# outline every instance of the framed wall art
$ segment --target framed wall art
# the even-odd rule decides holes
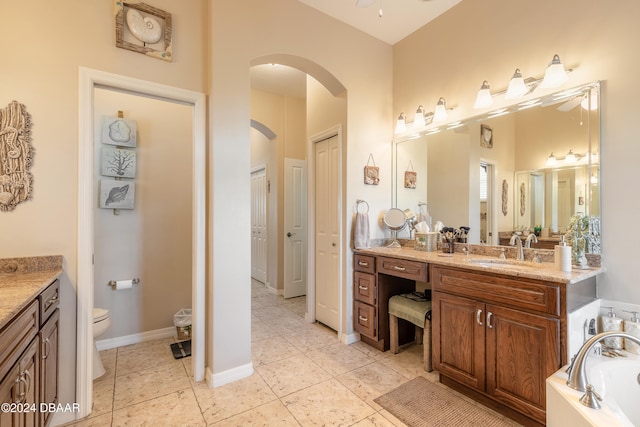
[[[404,187],[408,189],[415,189],[417,184],[417,173],[415,172],[411,161],[409,161],[409,165],[408,170],[405,171],[404,176]]]
[[[135,189],[135,183],[131,181],[103,180],[100,180],[100,208],[113,209],[134,209]]]
[[[487,125],[483,124],[481,124],[480,131],[480,143],[481,147],[490,148],[494,147],[493,146],[493,132],[491,127]]]
[[[136,147],[137,141],[137,126],[135,121],[111,116],[102,116],[101,142],[105,144],[115,145],[125,147]]]
[[[107,145],[102,147],[101,152],[101,175],[122,178],[135,178],[137,158],[135,150],[122,149]]]
[[[372,154],[370,154],[368,160],[367,164],[364,168],[364,183],[368,185],[379,185],[379,168],[375,164]],[[371,162],[373,165],[368,164]]]
[[[115,0],[114,8],[115,12],[116,46],[122,48],[167,61],[172,61],[172,23],[171,14],[158,8],[142,3],[137,3]]]

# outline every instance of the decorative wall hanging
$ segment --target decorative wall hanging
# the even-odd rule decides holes
[[[136,151],[109,146],[103,146],[101,152],[101,175],[122,178],[135,178],[136,166]]]
[[[101,175],[112,177],[116,180],[100,180],[99,208],[113,209],[113,215],[120,215],[120,209],[134,209],[135,183],[131,181],[125,181],[121,180],[135,178],[137,163],[137,156],[135,150],[127,147],[137,147],[137,126],[135,121],[124,119],[124,111],[118,111],[117,117],[102,116],[101,140],[105,144],[101,150]]]
[[[103,116],[102,119],[102,142],[106,144],[128,147],[136,147],[137,141],[137,126],[135,121],[131,120],[127,120],[119,117]]]
[[[30,131],[31,125],[31,118],[24,105],[13,100],[7,107],[0,111],[0,211],[10,211],[15,209],[16,205],[31,198],[31,194],[33,183],[33,178],[29,170],[32,164],[33,154]]]
[[[116,46],[167,61],[172,61],[172,21],[170,13],[144,3],[134,3],[115,0]]]
[[[414,170],[411,160],[410,159],[408,169],[410,170],[405,171],[404,178],[404,187],[410,189],[414,189],[416,188],[417,180],[417,174]]]
[[[375,166],[375,162],[371,153],[370,153],[367,164],[364,168],[364,183],[370,185],[379,185],[379,167]],[[369,165],[369,162],[373,163],[373,167]]]
[[[525,183],[521,183],[520,188],[520,215],[523,217],[526,211],[526,190]]]
[[[504,179],[502,183],[502,212],[505,217],[508,213],[508,187],[509,187],[508,183],[506,179]]]
[[[101,180],[100,183],[100,208],[115,209],[134,209],[135,187],[135,183],[131,181]]]
[[[493,132],[491,127],[487,125],[483,124],[481,124],[480,130],[480,143],[481,147],[490,148],[494,147],[493,146]]]

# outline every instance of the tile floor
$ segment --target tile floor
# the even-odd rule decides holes
[[[299,426],[405,426],[372,400],[420,374],[435,383],[438,375],[422,370],[422,351],[420,346],[409,346],[396,355],[380,352],[360,342],[347,346],[339,342],[335,332],[319,324],[305,324],[306,299],[302,297],[286,300],[272,294],[258,281],[252,285],[252,356],[255,373],[250,377],[213,389],[202,383],[194,383],[190,378],[190,358],[174,360],[169,347],[173,339],[164,339],[108,350],[100,353],[108,373],[94,382],[94,409],[91,416],[71,425],[79,427],[96,426]]]

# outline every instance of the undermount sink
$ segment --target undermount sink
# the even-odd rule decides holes
[[[471,258],[466,261],[472,263],[479,266],[488,267],[511,269],[542,269],[546,267],[543,263],[539,263],[515,260],[513,259],[505,259],[477,258]]]

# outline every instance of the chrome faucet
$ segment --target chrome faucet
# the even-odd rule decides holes
[[[538,243],[538,240],[536,235],[532,233],[530,233],[527,237],[525,243],[525,247],[527,248],[531,248],[531,243],[533,240],[533,243]]]
[[[614,331],[609,331],[600,333],[592,337],[584,343],[573,360],[568,370],[569,374],[567,385],[571,388],[580,391],[587,392],[580,401],[584,405],[597,409],[599,406],[596,400],[601,400],[592,387],[588,382],[586,372],[586,362],[587,358],[595,344],[604,339],[610,337],[619,337],[630,340],[640,345],[640,339],[634,336],[625,333]],[[593,394],[597,399],[592,399]]]
[[[515,234],[514,233],[511,237],[510,241],[510,245],[513,246],[517,244],[516,260],[524,260],[524,256],[522,240],[519,235]]]

